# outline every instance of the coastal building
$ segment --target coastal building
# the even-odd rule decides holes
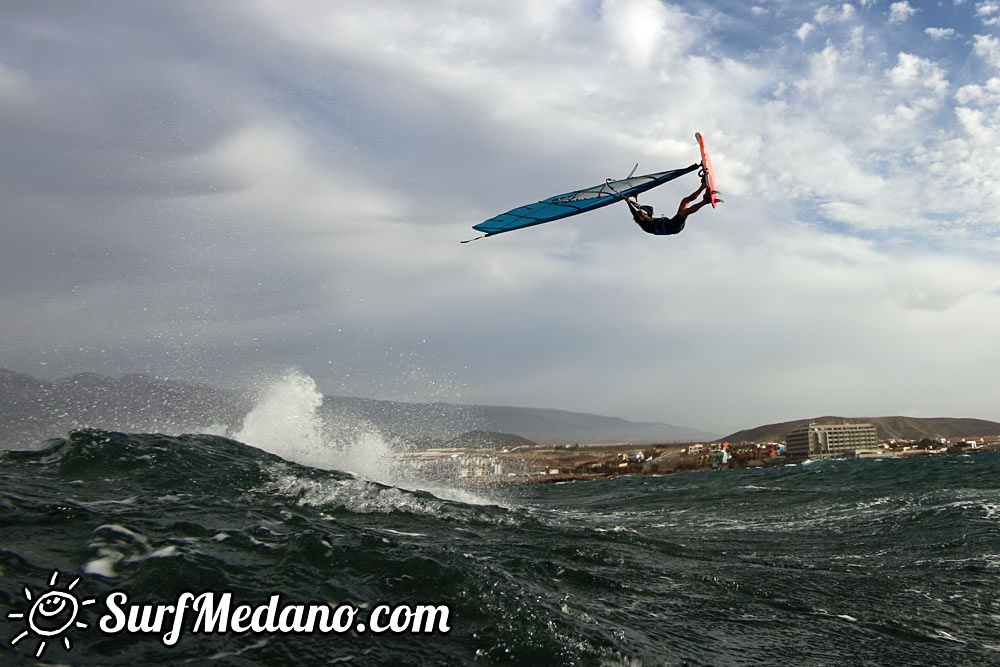
[[[819,424],[811,422],[796,428],[786,436],[786,448],[789,458],[804,459],[852,457],[859,450],[871,450],[878,447],[876,427],[872,424],[863,423]]]

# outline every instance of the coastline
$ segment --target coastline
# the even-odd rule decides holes
[[[661,475],[713,468],[713,451],[701,455],[686,452],[697,443],[672,443],[656,445],[636,445],[629,443],[591,445],[525,445],[497,450],[462,448],[437,448],[406,452],[401,457],[419,470],[447,475],[463,484],[474,485],[502,485],[552,483],[592,480],[627,475]],[[728,460],[727,467],[765,466],[773,456],[757,455],[758,449],[754,446],[741,449]]]
[[[738,445],[712,445],[710,449],[700,443],[673,443],[649,446],[620,443],[592,445],[525,445],[497,450],[441,447],[403,453],[401,458],[422,471],[445,474],[464,485],[472,486],[493,485],[550,484],[601,479],[630,475],[667,475],[696,470],[759,468],[801,463],[780,454],[775,444],[745,443]],[[884,449],[878,457],[858,454],[857,458],[902,458],[961,454],[971,451],[1000,451],[1000,444],[980,447],[951,447],[936,449]],[[715,456],[722,449],[728,453],[724,459]]]

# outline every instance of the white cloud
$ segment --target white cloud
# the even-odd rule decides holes
[[[601,10],[602,20],[609,32],[609,37],[616,51],[622,54],[627,64],[636,69],[646,69],[656,56],[669,60],[685,52],[695,37],[682,12],[656,0],[603,0]]]
[[[316,376],[326,391],[420,400],[436,379],[411,368],[440,368],[462,399],[580,409],[722,429],[806,414],[894,412],[899,405],[940,414],[961,398],[976,406],[991,387],[965,370],[995,361],[999,283],[994,261],[1000,204],[998,75],[968,82],[953,67],[971,53],[1000,68],[1000,41],[989,35],[932,45],[953,57],[931,60],[920,43],[892,48],[869,2],[811,7],[795,18],[771,5],[752,6],[739,30],[698,3],[666,4],[657,1],[452,3],[381,0],[337,3],[260,1],[232,6],[163,4],[124,14],[112,42],[102,13],[47,13],[40,4],[18,6],[72,44],[20,36],[15,20],[0,25],[7,66],[0,66],[0,115],[7,131],[0,139],[0,195],[13,230],[0,251],[0,308],[16,328],[0,345],[0,353],[23,369],[43,354],[75,370],[154,371],[164,349],[208,379],[247,364],[293,364]],[[626,173],[636,161],[650,171],[695,162],[694,130],[706,134],[726,204],[693,217],[683,235],[658,239],[640,233],[621,206],[465,246],[472,224],[513,206]],[[669,210],[697,184],[693,175],[643,196],[659,210]],[[817,372],[832,380],[822,392],[799,392]],[[976,316],[976,325],[955,333],[955,321]],[[913,357],[928,374],[914,380]],[[962,349],[940,343],[959,335]]]
[[[977,2],[976,7],[976,14],[982,21],[984,25],[988,26],[997,25],[1000,21],[1000,4],[993,2]]]
[[[835,47],[832,43],[828,42],[823,50],[810,56],[810,68],[808,77],[798,83],[799,87],[820,92],[828,91],[839,84],[841,80],[841,68],[843,57],[841,51]]]
[[[197,158],[208,169],[227,176],[239,184],[220,204],[233,210],[243,209],[246,223],[269,225],[278,220],[289,229],[303,232],[328,230],[332,218],[359,227],[376,225],[412,208],[400,191],[381,188],[375,183],[351,173],[334,170],[310,157],[300,135],[291,128],[277,126],[255,125],[243,128]],[[341,232],[356,231],[340,225]]]
[[[988,80],[983,85],[971,84],[960,88],[954,98],[962,105],[985,107],[1000,107],[1000,78],[995,77]]]
[[[906,21],[919,10],[912,7],[907,0],[903,0],[894,2],[890,5],[889,12],[889,23],[902,23]]]
[[[944,70],[934,62],[908,53],[898,53],[896,66],[887,72],[890,82],[898,88],[910,90],[915,89],[927,89],[939,97],[946,92],[948,84],[944,76]]]
[[[940,41],[955,38],[957,34],[954,28],[942,28],[930,27],[925,29],[925,33],[934,41]]]
[[[11,99],[17,97],[22,94],[26,83],[26,78],[23,72],[0,61],[0,98],[5,104],[9,104]]]
[[[983,59],[988,65],[1000,72],[1000,38],[992,35],[975,35],[973,49],[975,54]]]
[[[831,5],[824,5],[817,9],[814,15],[814,22],[821,24],[832,22],[844,22],[849,21],[856,16],[856,11],[853,5],[845,3],[838,7]]]

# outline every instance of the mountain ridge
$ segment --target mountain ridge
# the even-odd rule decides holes
[[[62,436],[70,430],[87,427],[132,432],[181,433],[208,429],[212,432],[236,432],[259,398],[202,384],[132,374],[117,378],[94,373],[81,373],[53,380],[40,380],[25,374],[0,368],[0,448],[36,447],[45,439]],[[540,444],[587,444],[625,442],[641,444],[714,440],[718,435],[696,429],[655,422],[632,422],[615,417],[554,409],[439,403],[410,403],[387,400],[324,395],[319,411],[327,423],[351,422],[371,425],[387,435],[430,446],[453,442],[465,433],[479,434],[467,439],[471,442],[484,442],[483,433],[493,432],[505,436],[516,436]]]
[[[345,421],[370,425],[389,436],[400,438],[421,446],[442,446],[460,442],[487,443],[492,432],[494,445],[521,438],[539,444],[600,444],[627,443],[639,445],[690,442],[782,442],[789,431],[804,423],[869,422],[875,424],[880,439],[912,440],[1000,435],[1000,423],[980,419],[940,417],[932,418],[902,417],[849,418],[828,416],[769,424],[735,432],[723,438],[701,430],[656,422],[633,422],[615,417],[557,409],[441,403],[417,403],[324,395],[319,409],[326,422]],[[72,429],[88,427],[135,432],[237,432],[258,397],[201,384],[132,374],[117,378],[94,373],[82,373],[54,380],[41,380],[0,367],[0,448],[35,447],[48,438],[60,437]]]
[[[936,417],[930,418],[897,416],[879,417],[842,417],[828,416],[801,419],[764,425],[735,432],[719,440],[730,442],[783,442],[788,433],[799,426],[813,422],[821,424],[842,423],[870,423],[876,426],[878,440],[896,439],[901,440],[912,440],[1000,435],[1000,423],[981,419],[969,418]]]

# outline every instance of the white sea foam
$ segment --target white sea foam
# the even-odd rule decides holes
[[[321,410],[323,399],[314,379],[294,369],[269,385],[253,408],[244,418],[241,428],[230,437],[277,455],[286,460],[316,468],[346,472],[362,479],[397,487],[427,491],[444,498],[472,504],[491,504],[495,502],[465,489],[456,488],[439,479],[425,479],[400,456],[403,444],[385,435],[370,423],[324,414]],[[357,492],[360,487],[347,487]]]
[[[99,557],[85,563],[82,568],[82,573],[109,578],[113,578],[118,575],[115,570],[115,566],[123,557],[121,553],[105,551],[103,549],[99,551]]]
[[[154,548],[146,536],[119,524],[104,524],[94,529],[94,537],[90,545],[96,552],[97,557],[85,563],[82,569],[84,573],[110,578],[117,577],[116,567],[120,563],[132,563],[151,558],[171,557],[180,554],[174,545],[170,545]]]
[[[350,480],[308,479],[293,474],[272,471],[272,481],[262,489],[281,495],[295,497],[299,505],[330,508],[343,507],[351,511],[361,513],[385,513],[400,510],[427,515],[435,515],[440,513],[441,503],[432,499],[422,498],[394,487],[383,487],[361,479]]]
[[[241,429],[232,435],[235,439],[278,455],[287,460],[317,467],[328,461],[328,452],[324,451],[321,422],[316,413],[323,400],[313,380],[294,370],[269,386],[252,410],[245,416]]]
[[[240,430],[230,435],[235,439],[277,455],[286,460],[317,468],[341,470],[371,480],[392,484],[397,458],[389,441],[371,425],[360,423],[333,423],[332,419],[324,420],[320,410],[323,398],[314,380],[298,371],[291,371],[269,385],[257,403],[244,419]]]

